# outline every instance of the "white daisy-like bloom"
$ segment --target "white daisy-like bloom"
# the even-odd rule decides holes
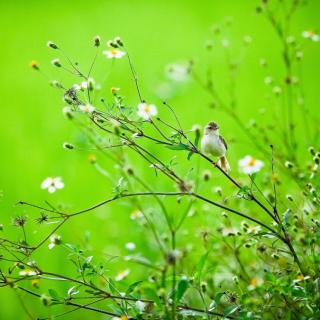
[[[136,301],[135,305],[136,309],[140,312],[143,312],[145,309],[146,305],[147,304],[139,300],[137,301]]]
[[[248,291],[249,289],[250,291],[255,289],[257,287],[262,285],[263,283],[263,279],[259,278],[253,278],[253,280],[252,278],[248,287]]]
[[[140,103],[137,108],[138,108],[138,112],[137,112],[140,117],[146,120],[150,119],[153,116],[157,115],[157,109],[155,105],[151,104],[144,103]]]
[[[238,161],[239,171],[239,172],[251,175],[252,174],[260,171],[264,164],[261,160],[258,160],[249,155],[246,156]]]
[[[86,104],[84,105],[79,105],[79,109],[84,112],[87,113],[93,113],[95,111],[95,107],[90,104]]]
[[[320,36],[316,32],[312,30],[307,30],[309,31],[304,31],[302,32],[302,36],[307,39],[311,39],[312,41],[317,42],[320,40]]]
[[[126,269],[122,271],[117,274],[115,278],[116,281],[120,281],[124,279],[129,275],[130,271],[129,269]]]
[[[50,238],[50,242],[48,246],[48,247],[50,250],[54,248],[57,245],[61,244],[61,236],[57,235],[52,235]]]
[[[128,250],[132,251],[135,250],[136,246],[135,243],[131,242],[129,242],[125,244],[125,248]]]
[[[48,189],[49,194],[50,193],[54,193],[56,190],[60,189],[62,189],[64,188],[64,184],[61,177],[47,177],[41,184],[41,188],[44,189]]]
[[[134,220],[139,219],[143,217],[143,215],[141,211],[137,209],[138,210],[134,210],[130,215],[131,220]]]
[[[111,49],[103,51],[103,53],[107,58],[112,59],[119,59],[126,55],[126,52],[123,51],[116,48],[111,48]]]
[[[172,80],[179,82],[184,82],[190,79],[189,72],[189,68],[187,64],[179,63],[175,63],[167,66],[166,67],[166,75]]]
[[[19,273],[19,275],[24,276],[33,276],[37,275],[37,272],[31,269],[23,269],[25,270],[21,270]]]

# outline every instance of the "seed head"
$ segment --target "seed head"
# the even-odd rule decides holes
[[[27,217],[25,216],[16,216],[18,217],[14,218],[13,223],[15,226],[20,227],[24,227],[24,225],[25,225],[27,221]]]
[[[54,49],[59,49],[57,45],[51,41],[48,41],[47,44],[48,47]]]

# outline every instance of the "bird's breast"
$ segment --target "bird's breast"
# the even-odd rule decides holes
[[[225,155],[226,151],[226,149],[224,145],[220,139],[218,135],[204,135],[201,141],[201,147],[204,152],[210,154],[214,156],[218,156],[220,157]]]

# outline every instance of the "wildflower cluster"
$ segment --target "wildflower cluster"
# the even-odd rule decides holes
[[[113,319],[211,319],[215,317],[229,319],[316,319],[319,315],[319,222],[317,216],[320,207],[319,176],[320,150],[297,139],[295,117],[289,115],[287,123],[277,128],[268,122],[251,119],[248,124],[236,110],[237,100],[234,90],[227,99],[218,91],[215,78],[202,79],[195,63],[169,64],[164,73],[173,82],[187,83],[194,81],[209,94],[212,106],[227,115],[241,129],[252,146],[251,155],[233,153],[232,148],[238,141],[230,141],[232,173],[224,171],[217,159],[203,152],[199,144],[202,134],[201,125],[185,128],[183,120],[173,106],[166,102],[149,102],[142,93],[128,49],[119,37],[107,42],[107,50],[100,51],[103,41],[98,35],[93,42],[96,53],[89,72],[85,73],[75,62],[68,58],[65,66],[63,48],[50,41],[47,46],[63,56],[53,59],[52,65],[72,75],[71,85],[54,80],[50,83],[61,92],[65,105],[62,111],[71,122],[87,135],[90,165],[113,186],[112,193],[100,202],[78,211],[71,211],[47,201],[45,206],[19,201],[21,211],[28,207],[28,217],[24,214],[18,215],[12,220],[20,239],[0,238],[1,262],[0,283],[38,299],[45,306],[49,307],[53,317],[61,315],[55,311],[57,304],[66,309],[64,314],[82,309],[103,314]],[[105,253],[100,255],[87,234],[85,242],[74,243],[70,233],[62,234],[65,227],[80,216],[88,216],[100,208],[111,205],[116,202],[127,204],[120,209],[127,217],[128,238],[118,240],[117,250],[106,257]],[[281,82],[268,73],[263,82],[279,107],[294,113],[299,103],[291,104],[293,92],[301,92],[300,82],[292,72],[293,59],[302,56],[298,41],[281,29],[296,9],[296,5],[282,17],[278,17],[266,0],[256,10],[267,17],[285,45],[283,59],[285,73]],[[128,102],[119,86],[107,88],[93,78],[96,58],[103,55],[110,59],[127,58],[137,93],[136,99]],[[221,24],[212,27],[213,39],[206,44],[206,50],[210,51],[216,42],[226,54],[228,74],[233,87],[240,63],[232,59],[233,42],[227,37],[224,30],[232,25],[232,18],[227,17]],[[53,271],[38,256],[42,249],[53,257],[58,252],[66,257],[62,264],[70,264],[71,276],[64,268],[61,273]],[[40,186],[51,194],[65,187],[62,177],[47,177]],[[51,229],[38,241],[29,232],[34,221]],[[246,34],[240,43],[246,51],[254,40]],[[63,143],[63,149],[77,151],[77,142]],[[150,179],[139,173],[141,168],[150,171]],[[303,32],[304,37],[318,42],[316,34],[308,35]],[[267,61],[261,58],[260,65],[267,70]],[[39,71],[38,63],[33,62],[30,67]],[[57,284],[62,281],[70,286],[66,289]],[[104,162],[99,154],[105,155],[109,162]],[[289,97],[280,102],[279,95]],[[117,212],[112,209],[113,218],[117,218]],[[103,233],[99,238],[103,242]]]

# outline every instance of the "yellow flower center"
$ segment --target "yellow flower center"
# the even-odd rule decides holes
[[[118,50],[116,49],[111,49],[111,53],[112,55],[116,55],[118,52]]]
[[[258,285],[258,280],[255,278],[253,278],[250,282],[251,285],[255,287]]]
[[[249,168],[250,167],[253,167],[256,163],[256,159],[252,158],[251,158],[248,163]]]
[[[150,106],[146,104],[143,109],[143,110],[145,113],[149,113],[150,111]]]

